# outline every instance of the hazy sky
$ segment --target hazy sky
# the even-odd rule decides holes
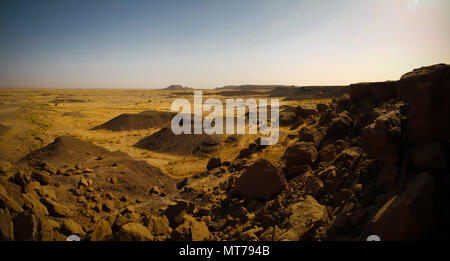
[[[362,81],[394,80],[413,68],[438,63],[450,63],[450,0],[307,0],[303,1],[279,0],[179,0],[149,1],[133,0],[54,0],[0,1],[0,87],[30,87],[159,88],[177,84],[199,88],[210,88],[232,84],[263,84],[310,85],[345,84]]]

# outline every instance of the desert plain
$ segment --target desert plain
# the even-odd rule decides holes
[[[170,110],[172,102],[179,97],[193,101],[193,89],[176,86],[159,90],[127,89],[0,89],[0,240],[64,240],[71,235],[78,235],[83,240],[181,240],[190,241],[213,240],[275,241],[282,240],[363,240],[373,233],[385,240],[403,240],[438,238],[449,226],[448,176],[449,140],[448,133],[450,66],[445,63],[416,69],[395,81],[353,84],[348,86],[232,86],[202,91],[204,99],[215,98],[223,102],[228,98],[280,99],[279,140],[275,145],[261,146],[258,134],[225,134],[221,135],[191,134],[174,135],[170,128],[170,122],[175,113]]]

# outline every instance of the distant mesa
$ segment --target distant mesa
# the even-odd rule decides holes
[[[81,118],[85,118],[86,116],[84,114],[77,112],[66,112],[60,115],[63,117],[70,117]]]
[[[192,90],[192,88],[188,87],[184,87],[181,85],[171,85],[167,87],[162,89],[163,90]]]
[[[208,95],[214,95],[229,96],[227,97],[234,96],[242,96],[261,95],[266,95],[268,92],[255,91],[251,90],[224,90],[226,91],[222,91],[215,93],[211,93]]]
[[[151,111],[142,111],[144,112],[134,114],[128,113],[122,114],[98,126],[93,128],[92,130],[96,130],[103,129],[112,131],[116,132],[116,131],[139,130],[151,128],[159,128],[167,126],[170,124],[172,118],[175,114],[171,112]]]
[[[57,98],[49,102],[52,103],[56,104],[65,103],[84,103],[88,101],[81,99],[65,98]]]
[[[292,86],[274,85],[255,85],[247,84],[245,85],[228,85],[221,87],[215,88],[218,89],[237,90],[272,90],[278,87],[281,87],[292,88],[297,86]]]
[[[223,139],[222,135],[193,134],[175,135],[170,128],[164,128],[159,131],[149,136],[144,138],[134,145],[135,147],[155,152],[175,154],[178,155],[203,157],[207,156],[221,148],[221,142]]]

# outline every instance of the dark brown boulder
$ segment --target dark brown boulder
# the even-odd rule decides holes
[[[398,95],[406,100],[410,107],[409,111],[408,128],[408,140],[414,143],[427,139],[441,140],[450,143],[450,105],[450,65],[444,64],[439,64],[431,66],[425,67],[414,70],[402,76],[398,85]]]
[[[217,168],[221,166],[221,159],[219,158],[212,158],[208,161],[207,166],[207,170],[211,170],[215,168]]]
[[[326,111],[329,107],[329,105],[327,104],[321,103],[317,103],[319,104],[316,104],[317,111],[321,113],[322,112]]]
[[[333,118],[332,118],[330,126],[327,132],[327,137],[333,139],[337,139],[350,135],[354,122],[349,112],[347,111],[343,111],[337,115]]]
[[[170,226],[175,227],[176,227],[184,222],[184,216],[187,214],[191,214],[194,212],[195,206],[192,202],[180,199],[176,200],[175,199],[175,203],[168,206],[164,212],[170,223]]]
[[[286,149],[286,151],[283,156],[287,167],[291,166],[306,165],[310,165],[314,163],[317,159],[318,155],[317,151],[313,143],[309,142],[300,141],[295,143]]]
[[[321,148],[318,154],[318,158],[319,162],[329,162],[333,161],[336,157],[336,149],[334,145],[332,144],[327,144]]]
[[[286,187],[286,183],[285,178],[280,169],[276,167],[268,161],[264,159],[260,159],[247,168],[247,170],[238,178],[236,186],[238,192],[248,200],[257,198],[265,200],[269,200],[272,199],[282,191]]]

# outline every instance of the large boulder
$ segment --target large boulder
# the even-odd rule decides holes
[[[299,141],[287,148],[285,154],[284,152],[283,158],[286,162],[286,166],[310,165],[316,162],[318,155],[318,153],[314,145],[314,143],[310,142]]]
[[[221,166],[221,159],[219,158],[212,158],[208,161],[207,165],[207,169],[208,171]]]
[[[112,235],[112,231],[110,223],[106,220],[102,220],[98,222],[95,227],[91,234],[89,236],[89,240],[94,241],[102,241],[106,239],[110,236]]]
[[[321,148],[318,154],[318,158],[319,162],[329,162],[333,161],[336,157],[336,149],[334,145],[332,144],[327,144]]]
[[[84,237],[86,234],[81,225],[71,219],[64,219],[63,223],[61,226],[61,231],[64,235],[68,236],[72,235],[76,235],[82,237]]]
[[[354,124],[354,122],[349,112],[347,111],[343,111],[335,116],[335,117],[331,119],[331,122],[327,132],[327,137],[331,139],[337,139],[350,135]]]
[[[260,159],[247,168],[247,169],[238,179],[236,185],[237,191],[248,200],[257,198],[265,200],[269,200],[274,198],[277,195],[284,189],[286,185],[286,181],[284,176],[281,170],[268,161],[264,159]]]
[[[321,199],[320,198],[324,190],[324,184],[320,178],[316,177],[311,177],[306,183],[305,188],[305,192],[310,195],[311,195],[315,198]]]
[[[406,100],[410,107],[408,123],[408,139],[414,143],[427,139],[441,140],[450,143],[450,106],[448,105],[450,102],[450,65],[444,64],[438,64],[432,66],[424,67],[414,70],[402,76],[398,85],[398,95]]]
[[[195,211],[195,206],[192,202],[180,199],[176,199],[174,204],[172,204],[168,205],[168,206],[164,212],[165,216],[167,217],[169,222],[172,227],[176,227],[184,222],[184,216],[187,214],[191,214]]]
[[[280,236],[280,240],[296,241],[301,240],[309,240],[313,239],[313,234],[316,229],[321,226],[325,225],[329,222],[327,209],[326,206],[319,204],[313,197],[308,195],[305,199],[300,201],[296,203],[291,206],[292,214],[289,218],[290,223],[290,227],[287,232]]]
[[[169,221],[167,217],[163,215],[164,216],[150,216],[148,220],[147,227],[152,234],[157,236],[169,234],[172,230],[169,225]]]
[[[123,225],[120,229],[118,233],[118,239],[121,241],[153,241],[154,239],[153,235],[150,232],[146,227],[141,224],[137,223],[129,223],[124,225]]]
[[[369,156],[385,162],[398,162],[400,159],[401,133],[400,120],[400,114],[398,111],[394,110],[376,118],[374,122],[365,127],[362,131],[362,136],[363,149]]]
[[[175,229],[173,231],[171,235],[171,239],[174,240],[181,241],[204,241],[209,239],[210,237],[210,233],[206,224],[202,220],[201,222],[197,221],[191,217],[186,219],[184,223],[180,225]]]
[[[433,181],[431,175],[425,172],[418,174],[414,179],[399,196],[392,197],[378,212],[371,221],[370,228],[370,233],[380,236],[381,240],[386,241],[395,241],[424,239],[431,234],[435,223],[433,212]]]

